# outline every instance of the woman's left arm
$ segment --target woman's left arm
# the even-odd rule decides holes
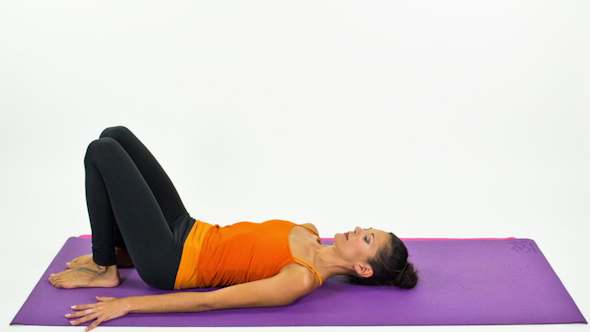
[[[270,278],[231,286],[208,292],[189,292],[147,296],[129,297],[120,299],[104,297],[97,297],[98,303],[73,306],[72,308],[77,311],[65,316],[69,318],[81,318],[71,321],[72,325],[76,325],[96,319],[85,331],[91,330],[103,322],[123,316],[129,313],[158,313],[181,312],[198,312],[223,309],[282,306],[290,304],[299,298],[313,291],[315,279],[304,267],[293,265],[286,268],[279,274]]]

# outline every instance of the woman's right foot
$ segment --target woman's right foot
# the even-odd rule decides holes
[[[51,274],[49,278],[50,283],[57,288],[64,288],[68,289],[75,288],[98,287],[117,287],[120,283],[120,279],[116,265],[108,266],[99,266],[93,262],[88,263],[62,272],[57,274]]]

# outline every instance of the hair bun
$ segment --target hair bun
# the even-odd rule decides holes
[[[418,280],[418,276],[416,272],[412,263],[406,261],[404,266],[393,281],[394,285],[401,288],[410,289],[416,285]]]

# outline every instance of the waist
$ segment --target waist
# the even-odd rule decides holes
[[[174,289],[180,289],[193,288],[197,287],[197,271],[198,261],[202,246],[208,232],[213,227],[211,224],[197,220],[194,224],[184,243],[181,259],[178,270],[174,286]]]

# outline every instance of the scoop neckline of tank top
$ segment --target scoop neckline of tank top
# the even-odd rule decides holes
[[[311,234],[317,237],[317,239],[319,242],[318,244],[322,245],[320,237],[316,235],[311,232],[306,228],[300,225],[296,224],[294,224],[292,228],[290,230],[287,235],[287,243],[289,250],[290,255],[294,262],[295,260],[295,258],[292,252],[291,245],[289,239],[290,231],[291,231],[293,227],[297,227],[298,226],[305,230]]]

